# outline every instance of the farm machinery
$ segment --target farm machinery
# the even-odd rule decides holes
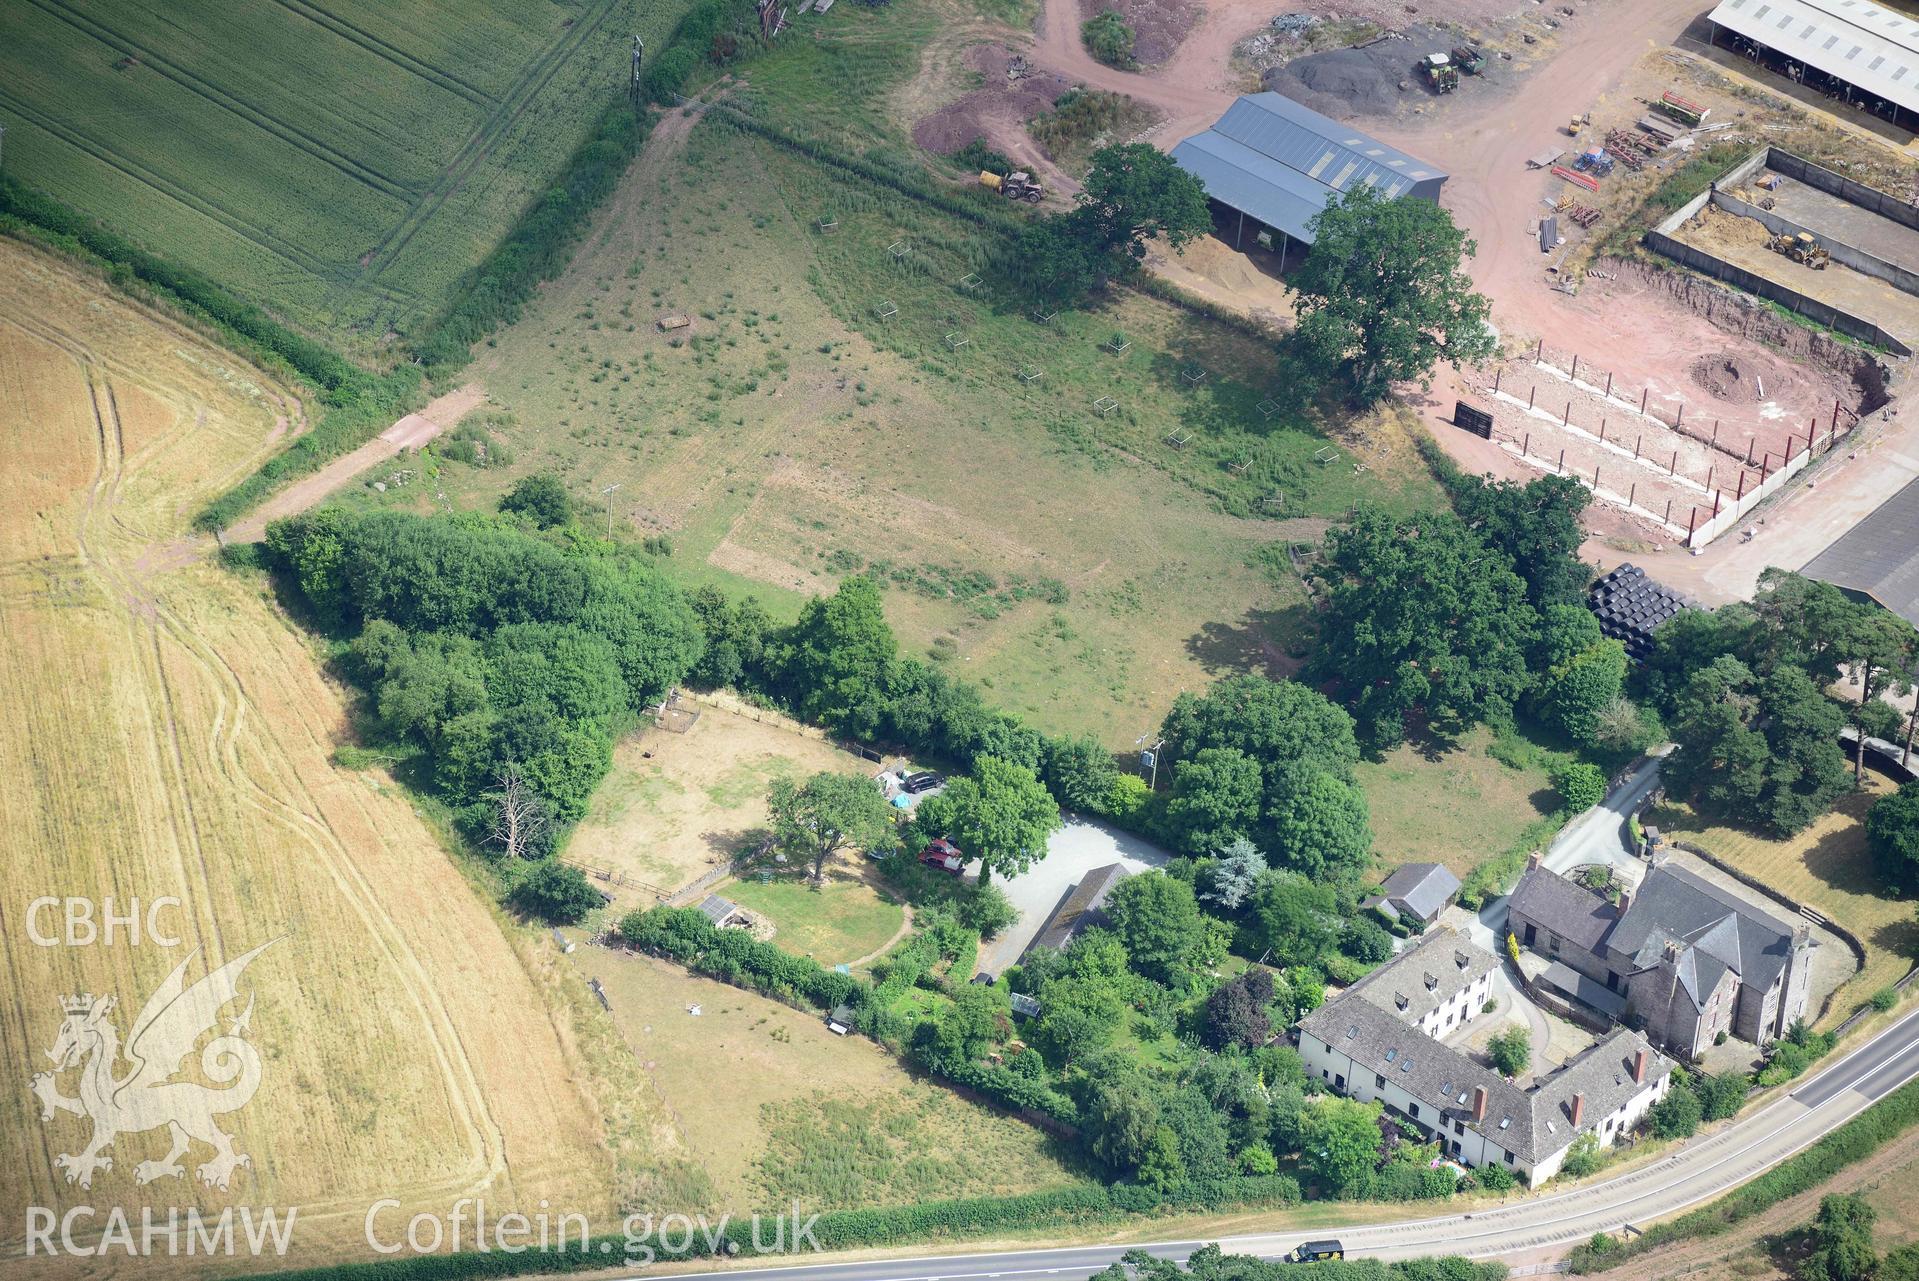
[[[1427,84],[1437,93],[1448,93],[1457,88],[1459,83],[1459,70],[1446,53],[1428,53],[1420,62],[1420,71]]]
[[[1779,233],[1768,242],[1770,248],[1792,260],[1815,270],[1825,270],[1830,260],[1830,252],[1819,244],[1810,232],[1800,232],[1795,235],[1790,233]]]
[[[1011,200],[1020,200],[1036,204],[1042,201],[1045,193],[1042,184],[1034,179],[1030,173],[1025,171],[1015,171],[1004,176],[988,171],[982,171],[979,176],[979,183]]]
[[[1480,75],[1484,67],[1484,56],[1476,49],[1466,46],[1454,47],[1451,53],[1451,60],[1465,75],[1475,76]]]

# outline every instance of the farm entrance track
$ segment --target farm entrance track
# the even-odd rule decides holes
[[[427,225],[511,125],[523,115],[556,74],[586,40],[597,34],[619,0],[600,0],[589,20],[577,21],[544,51],[469,139],[403,217],[369,253],[360,275],[379,277],[398,259],[414,236]]]

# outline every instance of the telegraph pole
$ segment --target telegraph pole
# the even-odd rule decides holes
[[[1149,790],[1156,792],[1157,764],[1164,739],[1151,733],[1136,738],[1136,747],[1140,749],[1139,762],[1142,772],[1149,772]]]

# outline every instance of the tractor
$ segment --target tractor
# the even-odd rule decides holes
[[[1459,81],[1459,70],[1445,53],[1429,53],[1420,62],[1420,71],[1428,85],[1437,93],[1448,93],[1457,88]]]
[[[1016,171],[1004,176],[988,171],[982,171],[979,176],[980,184],[999,193],[1010,200],[1020,200],[1030,203],[1040,203],[1045,196],[1043,185],[1034,179],[1028,171]]]
[[[1769,242],[1769,247],[1785,256],[1814,270],[1825,270],[1830,260],[1830,252],[1819,244],[1810,232],[1801,232],[1796,235],[1788,233],[1780,233]]]

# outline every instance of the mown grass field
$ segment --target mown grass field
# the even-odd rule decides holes
[[[892,899],[881,895],[848,859],[829,866],[827,884],[815,889],[807,877],[792,873],[762,879],[754,873],[717,891],[771,922],[776,926],[775,942],[787,951],[811,957],[827,967],[861,961],[884,948],[906,921],[904,909]]]
[[[1526,759],[1517,767],[1492,757],[1493,731],[1479,726],[1454,743],[1440,748],[1420,741],[1400,745],[1377,761],[1361,761],[1356,771],[1367,796],[1382,875],[1401,863],[1423,861],[1441,862],[1463,880],[1474,867],[1511,847],[1529,827],[1552,813],[1560,803],[1548,782],[1544,764]]]
[[[685,1147],[698,1160],[710,1205],[736,1210],[788,1204],[797,1196],[808,1212],[958,1197],[1011,1194],[1072,1183],[1083,1176],[1063,1161],[1042,1131],[914,1076],[885,1049],[863,1038],[834,1036],[817,1013],[798,1010],[647,957],[595,952],[574,956],[584,973],[602,978],[618,1025],[672,1114]]]
[[[385,335],[431,316],[564,161],[592,119],[623,94],[633,33],[659,48],[685,4],[631,0],[484,0],[451,8],[415,1],[277,0],[76,3],[72,0],[24,0],[9,8],[0,49],[0,114],[9,172],[358,356],[377,357]]]
[[[776,778],[802,779],[824,770],[863,774],[871,771],[859,758],[833,745],[823,735],[766,710],[704,706],[699,721],[685,734],[650,727],[616,745],[613,769],[597,791],[588,814],[570,838],[565,857],[583,866],[616,872],[644,885],[607,883],[621,911],[654,905],[655,895],[646,886],[669,893],[726,864],[758,843],[767,830],[766,792]]]
[[[616,484],[614,523],[630,536],[664,534],[678,578],[754,591],[780,616],[853,571],[874,571],[889,583],[888,612],[907,652],[936,658],[987,688],[991,700],[1052,730],[1091,730],[1119,748],[1158,721],[1176,693],[1235,670],[1292,671],[1306,623],[1305,597],[1281,550],[1287,540],[1312,541],[1362,497],[1405,506],[1433,500],[1432,482],[1397,423],[1322,424],[1299,405],[1269,418],[1258,403],[1288,396],[1270,342],[1132,291],[1047,325],[958,282],[971,271],[989,275],[987,230],[919,200],[732,128],[715,116],[664,122],[569,270],[479,359],[475,372],[505,413],[514,466],[489,472],[446,464],[435,482],[454,505],[486,506],[520,474],[551,468],[586,500]],[[887,89],[914,68],[928,5],[913,2],[878,11],[840,7],[774,54],[745,65],[740,93],[779,124],[917,168],[901,124],[882,115]],[[417,486],[377,496],[363,486],[358,499],[424,506],[434,500]],[[690,330],[662,334],[654,322],[668,312],[691,316]],[[830,82],[842,87],[832,111],[810,110]],[[826,71],[844,63],[866,69],[841,83]],[[1122,355],[1104,349],[1115,331],[1132,343]]]
[[[1885,777],[1867,769],[1865,790],[1842,797],[1834,809],[1791,840],[1771,839],[1741,828],[1709,823],[1686,806],[1664,805],[1646,817],[1670,836],[1696,844],[1792,898],[1809,905],[1852,932],[1867,947],[1867,965],[1836,992],[1828,1011],[1828,1023],[1847,1016],[1857,1004],[1903,975],[1919,950],[1919,924],[1915,924],[1913,900],[1888,895],[1865,846],[1864,815],[1871,802],[1894,786]]]
[[[9,460],[10,499],[0,520],[0,809],[10,817],[0,843],[9,889],[6,962],[0,965],[0,1055],[21,1070],[16,1088],[0,1093],[0,1252],[17,1253],[29,1206],[165,1207],[299,1206],[301,1258],[367,1257],[360,1222],[371,1200],[391,1195],[416,1211],[477,1191],[530,1210],[542,1196],[600,1215],[611,1209],[616,1171],[601,1135],[614,1116],[636,1161],[670,1155],[673,1138],[651,1101],[627,1099],[628,1084],[581,1070],[580,1055],[612,1031],[582,1010],[592,998],[556,978],[542,937],[505,925],[447,855],[410,800],[380,773],[345,774],[328,759],[346,724],[340,692],[323,678],[309,644],[276,609],[261,585],[213,565],[211,542],[186,538],[186,519],[207,494],[254,464],[283,426],[289,391],[183,328],[161,321],[59,262],[0,239],[0,444]],[[225,1120],[251,1161],[225,1194],[200,1186],[190,1169],[210,1154],[195,1144],[186,1176],[136,1185],[137,1163],[165,1154],[165,1133],[122,1134],[89,1190],[67,1184],[53,1157],[84,1148],[89,1123],[63,1112],[44,1124],[24,1074],[44,1068],[62,1021],[61,996],[87,991],[118,997],[113,1019],[124,1037],[146,997],[196,948],[188,979],[275,938],[242,981],[254,1001],[249,1034],[265,1063],[258,1094]],[[41,895],[181,900],[163,919],[182,945],[32,947],[19,927],[27,901]],[[77,1275],[91,1275],[97,1260],[68,1260]]]

